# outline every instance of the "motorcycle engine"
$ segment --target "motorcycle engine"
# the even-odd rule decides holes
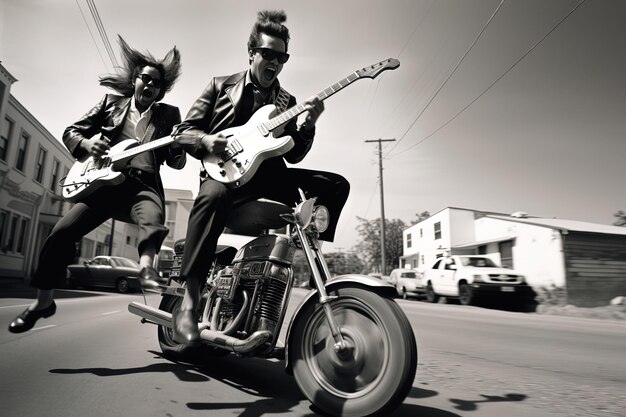
[[[243,290],[248,294],[249,302],[245,320],[237,331],[242,335],[248,335],[260,330],[268,330],[274,333],[283,318],[283,311],[287,305],[285,296],[288,286],[292,284],[293,275],[291,265],[296,248],[290,245],[286,237],[271,235],[267,235],[255,239],[240,250],[233,261],[233,265],[226,267],[218,272],[215,284],[217,288],[217,295],[224,300],[220,313],[221,317],[220,322],[232,321],[234,315],[238,314],[244,303]]]

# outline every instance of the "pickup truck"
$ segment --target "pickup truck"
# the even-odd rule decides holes
[[[519,304],[525,304],[532,301],[536,295],[532,288],[526,284],[524,276],[514,270],[500,266],[487,256],[475,255],[455,255],[440,258],[428,269],[424,270],[424,282],[426,286],[426,299],[430,302],[437,302],[441,296],[456,298],[464,305],[474,305],[482,298],[514,298]]]

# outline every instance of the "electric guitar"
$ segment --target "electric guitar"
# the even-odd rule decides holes
[[[99,158],[89,157],[84,162],[79,161],[75,162],[62,184],[62,194],[65,199],[71,202],[77,202],[82,200],[102,186],[120,184],[125,180],[125,176],[120,171],[131,158],[141,153],[168,145],[174,141],[171,135],[142,144],[139,144],[138,140],[128,139],[123,141],[111,147],[107,155]]]
[[[295,145],[291,136],[280,136],[284,131],[284,126],[288,121],[306,111],[304,104],[299,104],[276,116],[277,110],[276,105],[270,104],[258,109],[244,125],[225,129],[220,132],[227,140],[226,150],[218,155],[209,154],[202,159],[202,164],[207,173],[211,178],[232,188],[240,187],[251,179],[262,162],[269,158],[285,154]],[[362,78],[374,78],[383,71],[390,69],[396,69],[400,64],[397,59],[391,58],[358,70],[317,94],[318,99],[323,100],[338,92],[355,81]]]

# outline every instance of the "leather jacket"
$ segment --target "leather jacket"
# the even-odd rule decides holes
[[[233,123],[238,119],[238,114],[241,110],[243,103],[242,99],[246,81],[246,71],[231,75],[213,78],[203,92],[190,109],[185,120],[175,128],[173,135],[175,136],[184,132],[196,134],[197,142],[183,146],[188,153],[198,159],[203,159],[206,149],[199,143],[203,133],[215,134],[227,128],[233,127]],[[290,163],[298,163],[304,158],[311,148],[315,132],[314,128],[308,131],[298,128],[294,117],[285,126],[285,135],[290,135],[294,141],[294,147],[281,158],[276,157],[264,162],[272,161],[272,165],[286,167],[283,158]],[[296,106],[296,99],[290,94],[288,108]],[[275,88],[280,87],[277,81]]]
[[[103,99],[80,119],[65,129],[63,136],[64,144],[76,159],[80,160],[88,156],[78,144],[84,139],[88,139],[98,134],[109,139],[109,145],[113,146],[121,141],[120,137],[126,117],[132,101],[132,97],[125,97],[113,94],[106,94]],[[177,107],[162,103],[154,103],[150,124],[154,126],[153,135],[145,141],[170,135],[174,126],[181,121],[180,111]],[[175,149],[165,146],[152,151],[154,155],[155,165],[155,182],[158,186],[160,194],[164,195],[163,187],[159,173],[159,166],[165,162],[174,169],[182,169],[186,163],[186,155],[182,148]]]

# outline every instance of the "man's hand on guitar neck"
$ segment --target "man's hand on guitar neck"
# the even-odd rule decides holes
[[[102,137],[94,137],[90,139],[84,139],[80,142],[80,146],[86,151],[89,156],[96,158],[100,158],[108,153],[110,149],[109,144],[109,139]]]

